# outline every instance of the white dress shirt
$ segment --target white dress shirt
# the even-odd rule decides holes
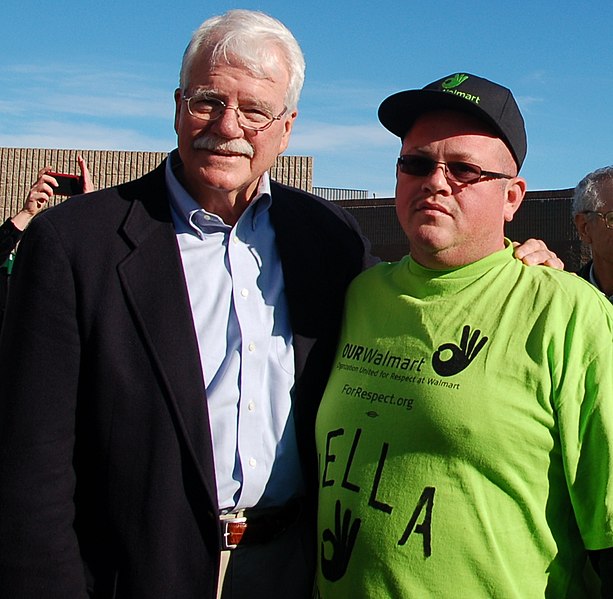
[[[220,511],[230,511],[242,508],[282,505],[303,491],[303,479],[298,456],[292,406],[294,379],[294,351],[282,270],[268,209],[272,202],[268,174],[262,177],[255,197],[234,226],[227,225],[220,217],[201,208],[179,182],[173,170],[180,161],[175,149],[167,161],[166,175],[172,214],[188,289],[204,377],[213,444],[218,497]]]

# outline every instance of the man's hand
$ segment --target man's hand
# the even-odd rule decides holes
[[[49,201],[53,196],[53,189],[56,184],[55,179],[46,173],[52,171],[52,166],[46,166],[39,171],[37,180],[32,186],[29,191],[21,211],[11,219],[13,223],[18,229],[23,231],[27,227],[31,220]]]
[[[38,172],[37,179],[30,189],[23,206],[20,212],[11,219],[13,223],[18,229],[23,231],[29,224],[33,217],[45,207],[54,195],[54,190],[57,186],[57,180],[47,173],[54,171],[51,166],[46,166]],[[91,176],[86,163],[82,156],[78,155],[76,160],[81,173],[81,178],[83,185],[83,193],[88,193],[94,191]]]
[[[562,270],[564,269],[564,263],[559,259],[555,253],[550,250],[542,240],[534,239],[529,239],[522,244],[513,241],[513,245],[515,249],[514,253],[515,257],[527,265],[543,265]]]
[[[81,178],[83,185],[83,193],[88,193],[94,191],[91,176],[86,163],[82,156],[78,154],[77,159],[78,164],[81,174]]]

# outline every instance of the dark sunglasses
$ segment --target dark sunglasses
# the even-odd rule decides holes
[[[514,176],[495,172],[483,170],[477,165],[461,161],[452,161],[446,162],[434,160],[426,156],[408,154],[399,156],[397,164],[400,171],[405,174],[420,177],[425,177],[431,175],[436,169],[438,165],[443,165],[445,175],[447,179],[458,183],[475,183],[483,178],[500,179],[510,179]]]

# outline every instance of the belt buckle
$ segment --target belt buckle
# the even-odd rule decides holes
[[[231,534],[228,529],[230,523],[247,523],[247,517],[237,517],[235,518],[229,518],[221,520],[222,526],[222,550],[230,550],[235,549],[239,546],[236,544],[228,543],[228,538]]]

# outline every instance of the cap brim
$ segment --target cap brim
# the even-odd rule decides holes
[[[397,93],[389,97],[382,102],[378,111],[378,117],[381,123],[390,131],[402,139],[421,114],[438,110],[455,110],[471,114],[490,125],[506,142],[506,136],[495,121],[488,116],[480,107],[451,93],[431,90],[410,90]]]

